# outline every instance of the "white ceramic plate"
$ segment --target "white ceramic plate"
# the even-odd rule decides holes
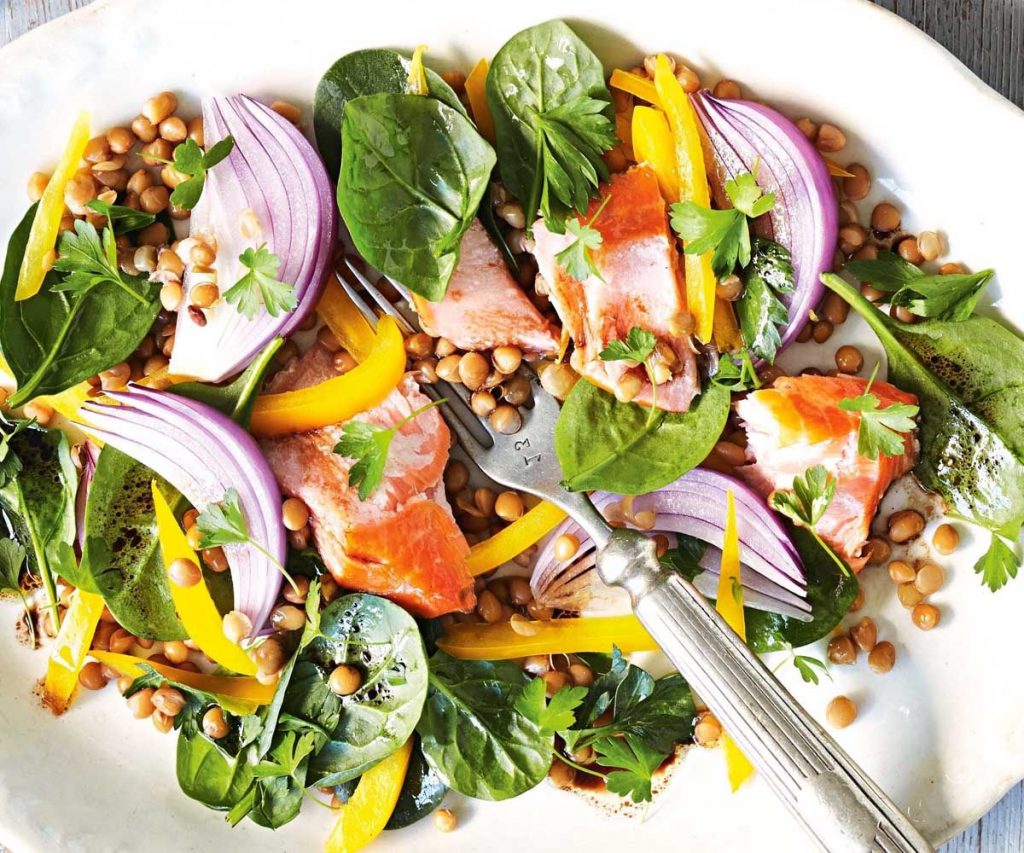
[[[40,29],[0,51],[0,134],[4,179],[0,184],[0,236],[5,240],[25,210],[24,180],[57,157],[76,111],[88,107],[98,129],[131,119],[150,94],[166,88],[186,94],[190,113],[199,95],[240,92],[309,104],[318,77],[336,57],[359,47],[428,45],[434,66],[468,68],[523,27],[557,16],[568,18],[609,67],[666,49],[699,68],[706,80],[733,77],[753,94],[790,112],[838,123],[851,141],[841,160],[863,159],[876,175],[874,196],[899,198],[912,228],[938,228],[949,235],[952,257],[977,268],[995,266],[1000,276],[989,295],[1018,327],[1024,324],[1019,207],[1024,191],[1020,161],[1024,114],[984,86],[950,55],[905,22],[862,0],[717,0],[713,3],[632,4],[602,0],[519,0],[503,4],[403,2],[357,4],[307,0],[175,0],[170,3],[106,0]],[[898,666],[889,676],[876,676],[864,665],[834,669],[835,684],[804,686],[791,666],[782,668],[787,686],[819,717],[832,694],[846,692],[860,704],[860,718],[837,739],[935,841],[945,839],[985,813],[1024,773],[1024,683],[1016,676],[1024,578],[993,596],[971,574],[972,555],[964,549],[946,566],[950,583],[935,599],[944,612],[941,627],[928,635],[912,628],[883,570],[866,572],[867,612],[897,647]],[[174,777],[174,739],[132,719],[114,691],[82,695],[70,713],[56,720],[38,708],[31,692],[46,660],[14,645],[9,631],[14,609],[3,609],[0,658],[0,840],[17,852],[154,850],[159,851],[303,851],[320,849],[331,824],[330,813],[310,805],[296,821],[274,834],[247,823],[231,831],[218,814],[180,795]],[[578,798],[543,785],[523,798],[496,805],[452,799],[461,821],[457,832],[441,840],[428,821],[411,830],[386,834],[381,849],[412,851],[443,843],[450,851],[591,849],[797,852],[812,848],[797,826],[758,779],[733,796],[727,792],[721,752],[691,749],[668,790],[643,823],[598,813]],[[830,363],[836,345],[854,339],[873,355],[880,349],[860,323],[850,322],[823,348],[786,355],[790,366]]]

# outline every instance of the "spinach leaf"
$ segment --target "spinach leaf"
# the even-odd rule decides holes
[[[275,355],[283,343],[283,338],[274,338],[235,380],[225,385],[213,385],[199,382],[178,384],[170,387],[169,391],[206,404],[228,416],[244,427],[248,426],[255,400],[261,389]]]
[[[424,754],[448,786],[464,795],[487,800],[501,800],[517,796],[534,787],[546,776],[552,760],[551,740],[513,706],[529,678],[516,663],[509,661],[461,661],[439,651],[430,660],[430,688],[423,714],[417,726]]]
[[[342,164],[338,187],[338,205],[356,248],[369,263],[423,297],[436,302],[442,298],[459,257],[460,239],[474,218],[487,188],[495,160],[494,152],[465,115],[433,98],[413,95],[378,94],[359,97],[347,103],[342,124]]]
[[[430,814],[439,806],[448,792],[448,788],[438,772],[426,759],[417,738],[398,800],[385,829],[394,830],[409,826]]]
[[[88,572],[111,612],[124,628],[139,637],[166,640],[186,640],[187,634],[176,614],[159,545],[152,501],[151,482],[156,478],[164,495],[178,496],[173,488],[146,467],[108,445],[100,454],[90,488],[85,517],[86,546],[82,562],[83,571]]]
[[[345,103],[361,96],[381,93],[402,94],[408,93],[409,59],[390,49],[364,49],[347,54],[338,59],[324,74],[318,83],[313,102],[313,123],[317,146],[330,174],[337,179],[341,161],[341,130]],[[426,74],[430,96],[465,115],[465,108],[451,87],[437,74],[428,68]]]
[[[30,299],[15,302],[18,275],[36,208],[33,204],[11,237],[0,283],[0,348],[17,383],[17,390],[9,399],[9,405],[17,407],[38,395],[58,393],[128,358],[149,331],[160,309],[158,284],[133,278],[134,285],[144,298],[109,280],[102,280],[77,293],[61,292],[61,276],[55,270],[47,274],[40,291]]]
[[[88,203],[87,207],[106,216],[114,230],[114,234],[118,236],[145,228],[156,221],[156,215],[124,206],[108,203],[97,198]]]
[[[897,386],[916,394],[919,399],[921,456],[914,471],[924,486],[940,493],[954,513],[994,531],[1018,528],[1024,519],[1024,355],[1024,341],[1007,328],[986,317],[974,316],[958,321],[931,320],[912,325],[902,324],[880,311],[843,279],[826,273],[821,280],[861,314],[879,337],[887,354],[889,379]],[[991,567],[978,565],[975,569],[991,578]]]
[[[176,775],[181,790],[188,796],[215,810],[227,810],[232,808],[248,791],[254,780],[253,765],[248,759],[247,752],[241,749],[230,750],[224,741],[213,741],[196,725],[192,734],[187,734],[183,729],[179,736],[176,751]]]
[[[70,548],[76,534],[75,501],[77,477],[70,455],[67,438],[62,432],[43,430],[26,421],[11,423],[4,421],[0,446],[0,504],[9,527],[26,552],[28,569],[43,581],[51,605],[56,602],[53,575],[56,569],[52,554],[61,545]]]
[[[495,55],[486,80],[486,95],[494,123],[501,176],[508,189],[523,203],[528,226],[540,209],[548,228],[560,232],[573,210],[583,213],[601,181],[608,179],[608,171],[600,154],[616,144],[611,103],[601,61],[564,21],[554,20],[529,28],[513,36]]]
[[[362,774],[403,744],[411,735],[420,716],[427,690],[427,661],[419,631],[413,618],[401,607],[374,595],[354,594],[334,600],[321,614],[319,633],[300,655],[283,700],[282,711],[299,722],[312,723],[327,736],[310,763],[310,776],[317,784],[331,785]],[[353,695],[339,697],[327,688],[327,680],[335,665],[344,663],[358,667],[365,677],[362,686]]]
[[[555,448],[564,476],[563,484],[572,491],[600,489],[622,494],[643,494],[665,486],[701,462],[710,452],[724,428],[730,405],[730,390],[711,382],[687,413],[674,414],[658,410],[651,416],[650,410],[631,403],[620,403],[610,394],[583,380],[575,385],[562,408],[555,430]]]
[[[762,238],[753,238],[750,263],[743,272],[745,285],[741,296],[736,305],[737,316],[745,345],[755,356],[773,364],[781,339],[779,328],[788,322],[788,310],[777,294],[793,292],[793,272],[789,251],[775,242]]]

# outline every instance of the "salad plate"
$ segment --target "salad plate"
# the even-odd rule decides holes
[[[1024,133],[1024,113],[990,90],[942,48],[895,16],[863,0],[740,0],[631,9],[607,0],[524,1],[499,8],[464,3],[429,6],[398,0],[383,8],[307,0],[283,4],[270,0],[178,0],[172,8],[139,0],[101,0],[33,32],[0,51],[0,142],[6,177],[0,196],[0,233],[5,241],[25,215],[24,179],[56,161],[75,115],[87,108],[95,129],[114,126],[137,114],[141,100],[168,89],[178,94],[183,114],[200,114],[200,99],[243,93],[266,103],[282,99],[301,107],[300,129],[312,138],[311,105],[320,76],[340,56],[365,47],[391,47],[406,53],[425,44],[431,69],[469,71],[480,57],[492,57],[513,33],[561,17],[610,68],[627,68],[662,50],[696,68],[705,80],[734,79],[754,98],[794,118],[805,116],[843,128],[847,142],[838,160],[868,164],[875,180],[861,210],[885,200],[898,204],[907,230],[938,232],[949,247],[943,258],[997,271],[978,308],[1018,332],[1024,331],[1024,258],[1019,249],[1019,199],[1024,197],[1024,179],[1016,163]],[[795,698],[822,722],[833,696],[848,695],[860,709],[855,723],[834,733],[841,746],[875,779],[933,843],[939,844],[975,821],[1024,776],[1024,686],[1013,675],[1024,592],[1019,579],[992,593],[971,568],[989,544],[974,528],[962,526],[960,548],[944,558],[926,548],[941,520],[935,518],[905,553],[908,560],[934,561],[944,569],[946,584],[932,598],[942,611],[941,626],[930,632],[915,629],[883,566],[867,567],[860,575],[864,608],[896,650],[897,667],[884,677],[861,663],[806,680],[785,651],[766,657]],[[181,795],[175,777],[175,739],[134,722],[115,691],[80,692],[71,711],[57,718],[41,709],[37,685],[43,653],[27,650],[6,627],[0,639],[0,841],[15,852],[129,850],[143,842],[154,851],[300,851],[321,849],[336,819],[331,810],[308,803],[300,818],[272,832],[247,821],[231,828],[220,815]],[[666,787],[642,813],[542,784],[509,802],[490,803],[449,793],[443,804],[458,816],[458,828],[443,839],[430,821],[382,836],[380,850],[410,851],[444,843],[452,851],[556,850],[572,844],[603,852],[641,845],[649,849],[800,851],[814,849],[800,828],[757,776],[731,793],[721,750],[686,747]],[[878,339],[854,313],[825,344],[790,348],[778,360],[783,370],[834,369],[836,348],[856,344],[869,366],[886,356]],[[890,513],[909,506],[927,511],[930,499],[903,480],[886,495],[876,523],[880,534]],[[637,658],[655,675],[667,671],[666,662],[653,652]],[[824,638],[804,653],[826,658]],[[5,602],[0,612],[7,627],[15,610]]]

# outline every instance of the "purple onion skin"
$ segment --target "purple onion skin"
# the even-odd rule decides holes
[[[690,97],[719,164],[730,179],[740,172],[753,172],[756,162],[758,182],[765,192],[776,192],[776,207],[754,223],[755,233],[778,242],[791,252],[795,284],[794,293],[783,298],[789,309],[789,321],[782,332],[780,351],[790,344],[807,324],[810,312],[821,300],[825,290],[819,276],[832,268],[838,236],[838,201],[833,182],[824,159],[792,121],[771,108],[750,101],[718,99],[705,89]]]
[[[94,442],[87,440],[81,445],[80,456],[82,468],[75,499],[76,533],[76,553],[80,558],[85,540],[85,516],[89,490],[99,456],[99,449]]]

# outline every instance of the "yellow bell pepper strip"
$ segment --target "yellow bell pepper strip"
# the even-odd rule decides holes
[[[742,348],[743,344],[742,336],[737,323],[735,313],[730,302],[716,298],[712,339],[714,346],[721,352],[732,352]]]
[[[854,177],[854,175],[839,164],[829,158],[823,158],[830,175],[834,177]]]
[[[706,172],[698,119],[686,93],[673,73],[666,56],[660,54],[657,58],[654,83],[673,134],[679,180],[679,201],[692,201],[705,209],[710,207],[710,192]],[[695,321],[697,336],[705,343],[712,340],[717,280],[711,265],[711,251],[700,255],[684,254],[687,306]]]
[[[509,561],[538,541],[566,518],[566,513],[551,503],[543,501],[508,526],[493,536],[473,546],[467,561],[467,569],[471,575],[478,575],[498,567]]]
[[[407,93],[417,95],[429,95],[429,89],[423,62],[423,55],[427,48],[427,45],[421,44],[416,47],[412,58],[407,83]]]
[[[355,853],[370,844],[384,829],[394,810],[404,782],[412,753],[413,741],[410,737],[404,745],[361,776],[354,792],[348,801],[339,811],[339,815],[325,846],[325,853]]]
[[[338,282],[330,279],[316,308],[317,313],[334,334],[338,341],[353,357],[359,363],[365,361],[373,351],[375,340],[374,330]]]
[[[366,360],[347,373],[311,387],[289,392],[262,395],[256,399],[250,426],[251,432],[258,437],[271,437],[306,431],[344,421],[381,403],[400,382],[405,372],[406,358],[402,334],[393,318],[384,315],[379,321],[372,352]]]
[[[646,78],[631,72],[615,68],[609,80],[609,86],[633,95],[648,103],[660,108],[661,100],[656,85]]]
[[[78,677],[87,654],[104,608],[102,596],[77,589],[62,623],[49,658],[44,683],[44,702],[54,714],[62,714],[71,704],[78,685]]]
[[[473,119],[481,135],[491,143],[495,142],[495,134],[493,120],[485,94],[485,83],[489,68],[489,63],[487,59],[481,58],[466,79],[465,87]]]
[[[527,635],[518,633],[508,621],[490,624],[478,623],[458,623],[449,626],[437,641],[438,647],[454,657],[466,660],[503,660],[535,655],[564,654],[584,652],[611,652],[613,644],[625,653],[657,650],[658,646],[634,615],[606,617],[582,617],[523,623],[534,633]]]
[[[645,163],[652,168],[656,175],[664,198],[670,204],[679,200],[679,179],[673,137],[664,113],[651,107],[638,106],[633,109],[632,124],[632,135],[633,149],[637,162]]]
[[[149,666],[164,677],[189,687],[216,695],[225,710],[241,715],[252,713],[257,707],[269,704],[273,698],[276,685],[263,685],[254,677],[212,675],[183,670],[164,664],[151,662],[145,658],[111,652],[93,651],[89,654],[100,662],[110,667],[122,675],[133,679],[145,674],[144,666]]]
[[[740,585],[741,575],[740,556],[734,494],[727,490],[727,508],[721,562],[721,570],[716,603],[716,609],[735,632],[746,642],[742,587]],[[724,734],[722,740],[730,786],[734,792],[753,774],[754,768],[728,735]]]
[[[227,638],[223,631],[223,620],[201,576],[197,584],[189,587],[180,586],[172,581],[168,583],[176,611],[190,637],[208,657],[230,670],[244,675],[255,676],[258,669],[253,661],[238,644]],[[152,490],[159,541],[165,567],[169,567],[176,559],[183,558],[201,566],[198,556],[189,546],[185,535],[176,521],[172,510],[154,480]]]
[[[20,269],[14,300],[20,301],[34,296],[40,289],[46,274],[45,260],[56,244],[65,207],[64,196],[66,185],[77,171],[90,135],[90,118],[88,113],[83,111],[79,115],[74,125],[65,150],[38,204]]]

